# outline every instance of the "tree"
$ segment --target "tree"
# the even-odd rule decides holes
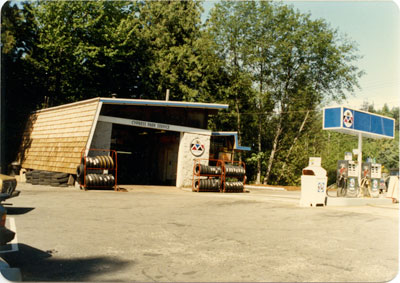
[[[251,75],[246,69],[248,42],[247,37],[251,24],[246,17],[250,11],[252,7],[244,2],[230,2],[222,1],[221,3],[217,3],[212,11],[207,24],[207,31],[213,39],[215,52],[219,58],[225,62],[224,68],[230,85],[226,87],[225,96],[222,101],[230,104],[232,110],[236,117],[234,123],[238,133],[238,142],[242,143],[242,127],[243,123],[242,119],[241,112],[249,108],[250,100],[254,97],[252,86],[253,83]]]
[[[327,100],[342,99],[357,86],[358,79],[362,74],[353,64],[358,58],[354,44],[345,38],[342,38],[336,30],[332,30],[324,20],[312,20],[310,15],[302,14],[288,6],[266,2],[223,2],[218,3],[211,15],[209,29],[219,47],[216,54],[225,59],[228,74],[242,74],[236,77],[240,81],[232,80],[231,86],[245,82],[244,78],[250,78],[253,91],[240,93],[234,88],[239,102],[241,97],[253,103],[247,110],[255,115],[257,128],[245,128],[257,133],[257,173],[256,182],[261,181],[261,157],[267,156],[264,183],[268,182],[274,165],[279,151],[287,153],[282,155],[284,168],[297,142],[301,137],[307,124],[313,118],[316,107]],[[240,117],[240,108],[236,115]],[[279,180],[283,176],[274,176]]]
[[[203,84],[203,73],[204,62],[202,57],[204,49],[201,46],[202,35],[200,30],[201,26],[200,17],[202,10],[201,2],[197,1],[146,1],[140,11],[140,18],[144,40],[149,44],[150,55],[147,70],[147,84],[152,90],[152,98],[164,99],[166,89],[171,89],[171,99],[190,101],[198,101],[201,95],[200,88]]]
[[[51,104],[58,104],[96,96],[108,96],[111,92],[116,92],[123,97],[128,95],[140,76],[139,64],[145,56],[143,43],[140,39],[140,26],[136,12],[138,8],[136,2],[84,1],[43,1],[34,3],[26,8],[34,15],[34,29],[38,37],[38,41],[32,50],[26,54],[25,60],[31,64],[39,75],[35,81],[44,88],[46,96],[50,97]]]

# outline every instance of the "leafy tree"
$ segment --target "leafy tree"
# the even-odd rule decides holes
[[[312,20],[310,15],[303,14],[285,5],[261,1],[241,2],[222,1],[216,5],[211,15],[208,28],[218,46],[217,54],[225,60],[228,72],[232,77],[231,82],[233,94],[237,96],[237,116],[240,117],[240,112],[250,111],[255,122],[245,129],[257,134],[257,153],[248,161],[257,160],[257,182],[261,181],[261,168],[263,163],[266,165],[264,183],[269,181],[274,165],[286,166],[297,142],[304,133],[308,123],[314,118],[314,110],[325,101],[334,99],[339,100],[343,98],[357,86],[358,77],[363,74],[352,64],[358,58],[354,44],[339,35],[338,31],[332,30],[324,20]],[[232,87],[247,81],[242,78],[251,78],[253,91],[246,92]],[[246,108],[242,107],[240,99],[252,103]],[[274,176],[278,181],[283,177],[280,173]],[[266,162],[261,162],[261,157],[267,158]]]
[[[235,119],[230,121],[235,127],[238,133],[238,143],[242,142],[243,123],[241,113],[248,109],[254,94],[252,87],[253,82],[251,75],[246,69],[248,42],[247,38],[249,29],[251,28],[251,23],[247,20],[246,16],[250,11],[251,7],[244,2],[231,2],[224,1],[216,4],[207,23],[207,31],[213,39],[215,52],[219,58],[225,62],[224,68],[230,85],[225,88],[225,96],[222,101],[230,104],[231,114],[235,114],[230,116],[231,119],[235,116]],[[248,123],[252,121],[246,119]]]
[[[137,6],[135,2],[87,1],[40,1],[27,8],[34,16],[34,28],[37,34],[38,41],[33,50],[27,54],[25,60],[34,66],[36,72],[41,75],[35,79],[44,89],[52,104],[57,104],[97,96],[106,96],[115,91],[122,96],[128,96],[140,73],[138,65],[144,55],[142,43],[139,36],[140,32],[140,26],[136,14]]]
[[[200,46],[202,37],[200,29],[201,26],[200,17],[202,10],[201,2],[197,1],[146,1],[140,11],[140,18],[144,40],[148,42],[151,55],[148,62],[146,83],[149,87],[153,86],[152,93],[152,98],[164,99],[166,89],[171,89],[171,98],[177,100],[194,101],[198,100],[201,94],[198,87],[202,85],[203,76],[202,67],[204,67],[204,62],[202,57],[204,49]]]

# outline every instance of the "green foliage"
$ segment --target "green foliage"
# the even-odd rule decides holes
[[[307,164],[309,156],[321,156],[324,168],[328,169],[330,181],[334,180],[337,160],[342,159],[345,151],[350,151],[357,146],[357,138],[332,132],[321,131],[321,106],[328,101],[343,99],[358,86],[358,79],[362,74],[354,64],[359,57],[354,43],[329,26],[324,20],[312,20],[309,14],[303,14],[284,4],[265,1],[221,1],[217,3],[205,25],[201,25],[202,1],[94,1],[41,1],[12,3],[8,1],[3,7],[1,28],[2,50],[2,94],[6,97],[8,143],[18,145],[18,136],[30,111],[46,106],[51,106],[83,99],[117,93],[119,97],[155,99],[164,99],[166,89],[171,89],[170,100],[227,103],[230,109],[220,112],[209,120],[209,128],[215,130],[239,131],[239,143],[252,147],[252,151],[242,153],[241,158],[246,162],[249,181],[256,181],[256,175],[272,184],[299,184],[301,171]],[[396,118],[396,140],[364,140],[364,156],[374,157],[388,168],[398,166],[398,132],[399,108],[390,109],[386,105],[379,113]],[[8,160],[12,161],[15,150],[10,147]],[[366,104],[368,111],[375,111],[372,106]]]
[[[246,158],[252,168],[257,163],[257,172],[260,178],[261,171],[265,172],[266,181],[290,183],[296,182],[296,178],[291,176],[291,172],[299,172],[299,166],[293,166],[291,161],[295,160],[296,164],[302,164],[304,159],[297,155],[298,143],[311,128],[312,121],[317,117],[315,111],[325,101],[342,99],[357,86],[358,79],[362,74],[353,63],[358,59],[354,43],[342,37],[323,20],[312,20],[310,16],[299,12],[286,5],[264,1],[235,2],[231,1],[220,1],[211,13],[207,28],[214,40],[216,53],[225,63],[225,68],[231,81],[231,87],[227,89],[226,98],[232,105],[230,119],[224,119],[230,126],[235,122],[239,133],[253,146],[253,152]],[[243,123],[243,116],[247,118]],[[236,120],[232,114],[237,115]],[[251,80],[250,84],[246,81]]]

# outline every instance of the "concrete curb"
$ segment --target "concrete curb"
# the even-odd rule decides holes
[[[264,190],[281,191],[286,191],[286,189],[279,187],[273,187],[263,186],[259,186],[245,185],[245,189],[260,189]]]

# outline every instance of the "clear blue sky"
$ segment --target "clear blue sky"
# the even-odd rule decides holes
[[[381,0],[379,1],[285,1],[283,2],[292,6],[301,12],[310,13],[312,18],[323,18],[330,24],[332,28],[337,28],[340,33],[344,34],[358,45],[359,53],[363,58],[357,62],[357,66],[367,73],[360,80],[361,90],[356,90],[355,96],[350,96],[348,100],[343,102],[342,104],[359,109],[363,102],[367,101],[374,104],[376,109],[380,109],[385,102],[391,107],[400,105],[400,58],[399,54],[400,48],[400,14],[398,2]],[[205,19],[209,11],[217,1],[207,1],[204,3],[205,13],[202,18]]]

